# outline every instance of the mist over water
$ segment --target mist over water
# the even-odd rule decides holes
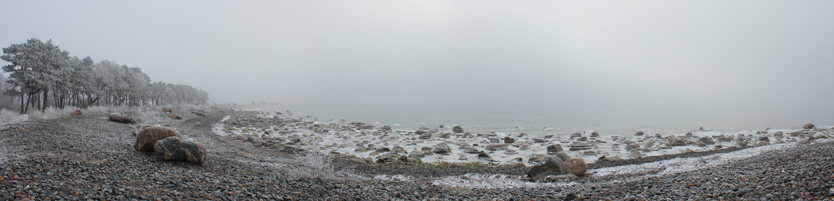
[[[833,125],[834,119],[834,112],[819,110],[730,110],[721,108],[707,109],[627,107],[571,108],[548,105],[468,104],[399,105],[387,104],[354,104],[297,103],[293,104],[280,104],[276,106],[257,109],[268,112],[289,110],[297,117],[312,115],[322,122],[339,121],[343,118],[347,123],[356,122],[381,125],[398,125],[395,129],[416,129],[422,126],[433,128],[442,125],[460,125],[467,131],[475,133],[504,132],[515,133],[568,135],[575,132],[596,131],[604,135],[613,135],[630,136],[637,131],[643,131],[647,133],[678,134],[697,131],[702,126],[717,132],[732,134],[738,132],[762,130],[768,127],[775,129],[787,129],[798,128],[807,123],[813,123],[819,126]]]

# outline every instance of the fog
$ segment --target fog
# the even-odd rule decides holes
[[[5,1],[0,4],[3,30],[0,34],[0,46],[22,43],[31,38],[50,40],[76,57],[90,56],[97,61],[107,59],[141,69],[157,81],[190,85],[208,91],[212,103],[248,103],[252,101],[266,101],[280,103],[324,103],[414,105],[431,104],[503,104],[514,105],[545,104],[568,108],[580,107],[597,108],[615,107],[668,108],[688,111],[713,110],[805,110],[832,111],[834,77],[834,1],[635,1],[621,2],[535,1],[517,2],[495,1],[252,1],[239,2],[173,1],[114,2],[110,1]]]

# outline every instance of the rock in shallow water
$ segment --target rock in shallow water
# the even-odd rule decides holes
[[[196,142],[187,141],[180,138],[176,136],[172,136],[156,142],[154,146],[154,149],[157,154],[160,154],[160,158],[166,160],[183,161],[187,161],[197,163],[201,163],[205,162],[206,152],[206,148],[202,143]]]

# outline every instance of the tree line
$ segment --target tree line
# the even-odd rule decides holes
[[[177,103],[205,104],[209,97],[207,92],[188,85],[166,83],[158,81],[152,82],[150,77],[137,67],[130,67],[107,60],[96,62],[88,56],[82,59],[75,56],[70,56],[69,52],[62,50],[50,40],[45,43],[34,38],[20,44],[14,44],[4,48],[0,59],[12,63],[2,67],[3,71],[10,74],[6,80],[7,85],[3,87],[3,93],[12,96],[19,105],[21,113],[26,113],[32,108],[42,111],[50,107],[62,109],[68,106],[83,108],[94,106],[124,106],[161,105]]]

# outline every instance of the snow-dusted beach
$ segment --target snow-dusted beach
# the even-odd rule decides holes
[[[4,161],[0,164],[0,198],[20,200],[69,199],[153,199],[304,200],[352,200],[358,198],[373,200],[533,200],[568,200],[580,198],[595,200],[617,200],[640,199],[663,200],[700,199],[812,199],[831,199],[834,193],[831,168],[834,157],[834,143],[828,135],[829,129],[814,129],[808,137],[798,136],[796,142],[789,142],[696,152],[609,161],[596,168],[592,163],[587,176],[547,182],[530,182],[523,173],[530,167],[514,165],[478,165],[455,163],[437,163],[414,165],[402,165],[358,162],[334,153],[337,160],[331,162],[321,155],[298,156],[284,148],[276,149],[218,134],[212,130],[226,116],[253,112],[208,111],[206,118],[186,113],[185,120],[169,123],[189,139],[205,143],[209,152],[206,163],[199,165],[188,163],[163,161],[154,155],[132,151],[133,139],[130,126],[103,120],[99,115],[79,116],[14,124],[1,131]]]

